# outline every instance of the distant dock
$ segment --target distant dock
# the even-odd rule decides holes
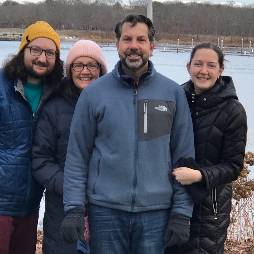
[[[254,57],[254,48],[250,47],[222,47],[222,52],[223,50],[224,55],[230,55],[247,56]],[[160,45],[156,45],[156,48],[159,48],[159,51],[164,52],[173,52],[178,53],[191,52],[193,48],[193,46],[179,45],[172,45],[166,46]]]
[[[23,34],[21,33],[3,33],[1,34],[0,35],[0,41],[21,41],[22,39]]]
[[[164,43],[156,43],[155,48],[162,52],[171,52],[180,53],[191,52],[193,48],[196,45],[180,45],[178,40],[178,43],[174,44]],[[251,47],[227,47],[221,46],[222,50],[225,56],[226,55],[249,56],[252,57],[254,56],[254,48],[250,46]],[[23,33],[15,33],[7,32],[5,33],[0,33],[0,41],[21,41],[23,36]],[[115,42],[95,42],[101,47],[114,47],[116,46]],[[60,38],[60,40],[67,41],[71,39],[74,41],[81,39],[81,38],[76,37],[75,40],[73,38],[69,37],[70,38],[64,37],[66,38]]]

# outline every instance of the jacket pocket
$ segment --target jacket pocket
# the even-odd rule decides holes
[[[166,135],[170,134],[173,122],[173,118],[175,113],[175,105],[173,102],[169,102],[160,100],[143,99],[138,101],[138,137],[139,141],[146,141],[150,140]]]

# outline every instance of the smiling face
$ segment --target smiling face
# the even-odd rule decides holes
[[[148,31],[148,26],[143,23],[137,23],[133,27],[131,23],[124,23],[122,26],[122,30],[120,39],[117,43],[117,48],[120,59],[123,65],[122,66],[125,73],[130,75],[134,72],[140,72],[141,74],[147,71],[149,58],[152,54],[154,48],[154,44],[149,42]]]
[[[35,56],[31,55],[30,50],[30,48],[26,47],[24,53],[24,64],[26,69],[27,77],[27,82],[34,83],[32,84],[37,84],[41,79],[42,78],[50,74],[53,70],[55,66],[55,58],[51,59],[46,58],[45,51],[43,51],[41,55],[39,56]],[[37,38],[30,42],[27,46],[35,46],[39,47],[44,50],[48,49],[58,50],[57,49],[55,44],[51,39],[45,38],[40,38]]]
[[[85,65],[83,69],[83,70],[78,72],[73,70],[72,66],[71,68],[71,72],[73,81],[76,87],[81,91],[92,82],[100,77],[100,67],[94,71],[89,71]],[[91,63],[95,64],[96,66],[97,62],[92,58],[88,57],[78,57],[78,58],[74,60],[73,64],[78,64],[78,63],[86,65],[86,64]]]
[[[194,56],[191,61],[191,63],[188,63],[187,66],[188,71],[191,76],[191,79],[194,84],[194,89],[196,94],[199,94],[213,87],[217,79],[222,73],[224,69],[224,67],[220,67],[219,63],[219,59],[217,54],[214,50],[206,48],[201,48],[196,51]]]

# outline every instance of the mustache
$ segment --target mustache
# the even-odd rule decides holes
[[[49,65],[46,63],[42,62],[38,60],[34,60],[33,63],[39,66],[43,67],[47,67]]]
[[[127,51],[125,55],[127,56],[134,55],[143,56],[142,52],[138,51],[140,50],[133,49],[131,49]]]

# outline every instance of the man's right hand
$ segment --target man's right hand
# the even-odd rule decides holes
[[[61,225],[60,232],[63,239],[68,243],[73,243],[77,242],[78,238],[82,241],[85,241],[85,235],[84,237],[85,227],[85,219],[84,219],[86,211],[86,207],[84,206],[78,206],[68,211]]]

